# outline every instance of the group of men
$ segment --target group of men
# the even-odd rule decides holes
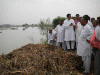
[[[84,61],[83,65],[85,69],[84,73],[89,73],[90,71],[91,55],[92,54],[94,54],[95,60],[95,75],[99,75],[100,73],[100,17],[96,18],[98,19],[96,20],[93,18],[92,17],[90,21],[90,17],[87,15],[82,16],[84,17],[79,17],[79,13],[78,15],[77,13],[75,19],[73,19],[71,18],[71,14],[67,14],[67,18],[68,19],[64,20],[64,23],[61,19],[59,22],[59,26],[58,24],[57,26],[54,30],[56,31],[56,34],[52,33],[52,30],[49,30],[48,39],[48,44],[53,44],[57,46],[61,46],[64,50],[66,50],[66,46],[68,51],[73,50],[74,52],[75,42],[76,42],[77,55],[82,57],[83,63]]]

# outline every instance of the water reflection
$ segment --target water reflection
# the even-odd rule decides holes
[[[0,31],[1,34],[3,32],[1,31]]]
[[[24,32],[26,28],[27,30],[29,26],[23,26],[23,30]]]
[[[0,30],[18,30],[18,27],[8,27],[10,28],[5,27],[1,27]],[[23,26],[23,29],[22,30],[28,29],[30,27],[28,26]],[[33,28],[33,27],[32,26],[32,28]]]
[[[16,27],[11,27],[10,30],[18,30],[17,26],[16,28],[14,28]]]
[[[0,30],[6,30],[10,28],[8,28],[0,28]]]
[[[0,33],[1,31],[0,38],[0,55],[3,53],[8,53],[17,48],[19,48],[29,43],[34,43],[35,44],[40,43],[40,39],[43,38],[45,39],[45,36],[41,35],[40,32],[39,28],[37,27],[32,27],[34,28],[30,27],[11,27],[9,28],[0,28]],[[23,30],[24,28],[24,32]]]
[[[16,27],[12,27],[8,28],[0,28],[0,30],[18,30],[18,28]]]

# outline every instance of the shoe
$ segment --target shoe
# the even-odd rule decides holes
[[[70,49],[67,49],[67,51],[70,51]]]
[[[75,50],[73,49],[71,50],[75,52]]]
[[[82,72],[87,75],[89,74],[89,73],[85,71]]]

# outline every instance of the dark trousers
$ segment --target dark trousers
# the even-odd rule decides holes
[[[100,75],[100,50],[96,50],[95,62],[94,67],[95,71],[94,75]]]

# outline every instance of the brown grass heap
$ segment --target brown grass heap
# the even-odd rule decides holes
[[[12,50],[14,51],[8,54],[2,55],[0,57],[0,75],[81,75],[83,74],[79,73],[79,69],[81,69],[80,66],[82,62],[80,57],[75,54],[77,53],[73,52],[69,52],[65,51],[61,48],[53,45],[47,45],[49,44],[44,45],[40,44],[30,44],[23,46],[20,48],[16,50]]]

